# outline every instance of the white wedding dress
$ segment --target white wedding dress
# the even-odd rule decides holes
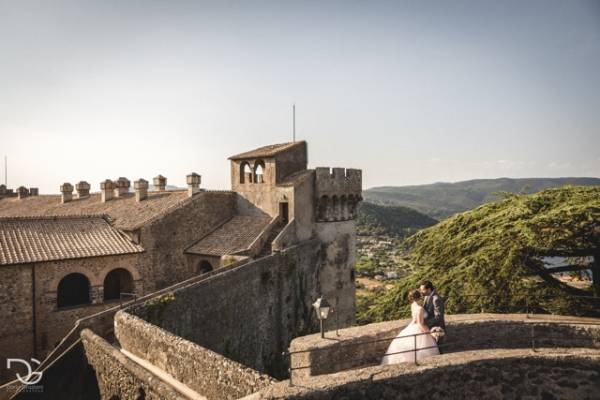
[[[412,321],[393,339],[382,360],[381,365],[415,361],[415,351],[417,361],[423,358],[440,354],[436,341],[429,333],[416,336],[416,349],[415,346],[415,334],[423,333],[424,320],[427,314],[423,307],[414,302],[411,305]]]

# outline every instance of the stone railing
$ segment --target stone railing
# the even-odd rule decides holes
[[[126,312],[122,311],[115,316],[115,335],[123,351],[130,353],[153,366],[159,371],[163,371],[177,381],[209,399],[242,397],[270,385],[276,381],[270,377],[192,342],[177,336]]]
[[[297,242],[296,229],[296,223],[293,217],[289,222],[281,231],[273,241],[272,248],[273,251],[280,251],[296,243]]]
[[[470,314],[447,316],[446,334],[440,347],[444,354],[456,352],[501,348],[508,349],[526,349],[539,347],[600,348],[600,319],[545,315],[528,316],[523,314]],[[293,340],[290,346],[290,361],[292,382],[311,376],[326,374],[378,364],[395,335],[411,321],[400,320],[373,324],[326,332],[325,339],[321,338],[319,334],[304,336]]]

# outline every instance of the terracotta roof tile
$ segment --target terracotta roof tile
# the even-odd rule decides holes
[[[268,217],[238,216],[234,217],[206,236],[198,242],[186,250],[187,253],[215,256],[220,256],[237,252],[246,249],[259,235],[272,219]]]
[[[108,215],[114,227],[127,231],[137,229],[149,221],[165,213],[170,209],[178,206],[189,198],[186,191],[168,191],[164,192],[149,192],[147,199],[136,203],[134,193],[125,194],[123,198],[115,198],[104,203],[101,202],[100,194],[92,194],[89,198],[75,199],[62,205],[60,195],[44,195],[28,197],[23,199],[11,198],[0,199],[0,217],[69,216],[100,215]]]
[[[67,217],[45,218],[0,218],[0,265],[5,265],[36,262],[135,253],[142,252],[144,248],[135,244],[101,217]]]
[[[269,145],[265,146],[246,152],[235,155],[228,158],[231,160],[235,160],[249,158],[266,158],[275,156],[279,153],[289,149],[295,146],[301,145],[305,145],[305,141],[298,141],[296,142],[290,142],[286,143]]]

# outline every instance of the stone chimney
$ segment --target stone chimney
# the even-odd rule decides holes
[[[147,193],[149,185],[147,181],[142,178],[140,178],[140,179],[134,182],[134,185],[136,202],[139,202],[147,198]]]
[[[38,196],[39,194],[39,189],[37,188],[32,188],[34,187],[30,188],[29,187],[29,192],[30,196]]]
[[[194,172],[192,172],[192,173],[186,176],[186,179],[188,187],[188,197],[191,197],[196,193],[200,191],[201,176],[198,174]]]
[[[130,186],[130,182],[127,178],[123,177],[119,177],[114,183],[115,183],[114,194],[114,196],[118,198],[123,197],[123,195],[129,192]]]
[[[91,185],[88,182],[84,181],[79,181],[81,182],[77,183],[75,187],[78,194],[78,198],[81,199],[89,197]]]
[[[17,197],[20,199],[22,199],[28,196],[29,194],[29,193],[28,189],[23,186],[19,186],[17,190]]]
[[[105,202],[110,200],[113,198],[114,190],[114,186],[115,188],[114,182],[108,179],[100,183],[101,195],[101,202]]]
[[[66,182],[67,183],[63,183],[60,187],[61,197],[61,203],[66,203],[72,201],[72,197],[73,187],[70,183]]]
[[[153,180],[153,183],[156,191],[160,192],[164,192],[166,190],[167,178],[161,175],[157,175]]]

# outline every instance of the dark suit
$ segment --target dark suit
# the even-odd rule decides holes
[[[425,297],[423,307],[427,313],[427,317],[424,322],[430,329],[436,326],[440,327],[445,330],[444,311],[444,301],[434,290],[430,295]]]

